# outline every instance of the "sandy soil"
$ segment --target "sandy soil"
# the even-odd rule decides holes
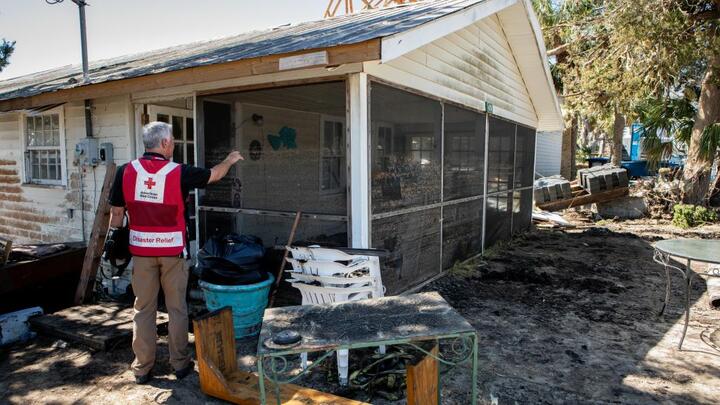
[[[511,243],[493,249],[486,258],[455,268],[446,276],[422,288],[427,291],[438,291],[477,328],[480,339],[480,404],[547,403],[695,403],[720,404],[720,312],[709,309],[704,281],[695,282],[691,297],[693,306],[689,331],[682,352],[676,349],[682,329],[682,293],[679,276],[674,276],[670,307],[662,318],[656,315],[664,294],[664,272],[652,259],[652,241],[675,237],[720,238],[720,226],[706,226],[692,231],[681,231],[661,221],[648,220],[590,223],[584,213],[566,215],[579,226],[568,231],[542,227],[520,236]],[[167,343],[161,338],[154,380],[148,386],[136,386],[127,367],[133,356],[128,346],[106,353],[92,353],[79,347],[54,347],[54,340],[40,337],[32,342],[0,351],[0,403],[22,404],[175,403],[219,403],[200,392],[197,373],[177,382],[167,362]],[[469,404],[470,368],[461,366],[443,375],[443,404]],[[333,367],[321,368],[306,380],[305,384],[375,403],[402,404],[403,400],[391,402],[357,390],[342,390],[326,382],[326,375]],[[239,366],[250,369],[254,368],[253,341],[239,345]]]

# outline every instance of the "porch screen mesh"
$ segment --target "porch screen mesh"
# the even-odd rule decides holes
[[[372,171],[371,175],[372,247],[389,249],[391,255],[383,265],[383,280],[390,293],[403,291],[454,265],[458,261],[480,253],[483,246],[483,210],[485,206],[485,247],[489,246],[527,228],[530,223],[534,161],[535,131],[509,121],[414,94],[379,83],[371,83],[370,102]],[[486,146],[488,155],[485,162]]]
[[[222,161],[231,150],[239,150],[245,159],[234,166],[222,181],[208,186],[201,196],[201,206],[245,210],[240,213],[206,212],[207,223],[201,225],[201,243],[218,229],[257,236],[268,246],[286,242],[294,217],[279,217],[277,213],[293,213],[297,211],[319,215],[318,219],[302,218],[295,241],[311,241],[325,245],[347,246],[347,194],[346,89],[345,82],[323,83],[214,95],[198,99],[200,136],[204,139],[204,159],[206,168]]]

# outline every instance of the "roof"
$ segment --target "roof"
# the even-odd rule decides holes
[[[43,93],[112,81],[180,70],[194,67],[217,64],[273,55],[353,44],[394,35],[480,3],[486,0],[436,0],[408,4],[309,22],[281,26],[273,29],[250,32],[230,37],[199,42],[148,52],[91,62],[89,68],[89,83],[82,84],[82,71],[79,65],[67,66],[6,80],[0,82],[0,101],[33,96]]]

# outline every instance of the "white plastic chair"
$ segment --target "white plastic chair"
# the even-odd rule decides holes
[[[341,302],[383,297],[385,290],[382,283],[379,257],[369,255],[352,255],[339,250],[317,247],[298,247],[286,246],[287,251],[293,256],[286,259],[294,269],[288,271],[293,278],[289,280],[292,286],[300,290],[302,297],[302,305],[308,305]],[[341,385],[346,385],[348,381],[349,350],[337,350],[337,356],[338,372]],[[301,353],[301,365],[304,370],[307,366],[307,353]],[[381,346],[378,351],[385,354],[385,347]]]

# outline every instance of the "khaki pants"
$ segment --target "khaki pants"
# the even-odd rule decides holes
[[[178,257],[133,257],[132,287],[136,297],[134,305],[134,318],[132,347],[135,355],[131,368],[136,376],[146,375],[154,365],[156,348],[157,332],[156,322],[157,300],[160,285],[162,285],[165,297],[165,302],[169,316],[169,342],[170,364],[176,371],[186,367],[190,360],[188,348],[188,319],[186,297],[186,293],[189,271],[185,259]]]

